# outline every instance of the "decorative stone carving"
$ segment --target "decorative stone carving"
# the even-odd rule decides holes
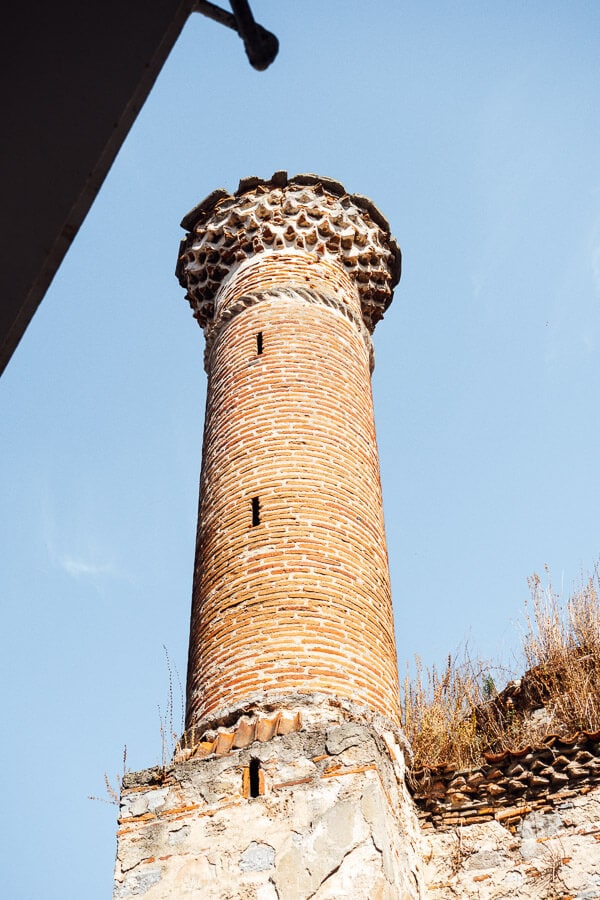
[[[190,231],[181,244],[177,274],[196,317],[203,328],[210,328],[215,312],[215,299],[219,290],[242,263],[258,254],[299,252],[333,262],[349,275],[358,290],[364,323],[371,333],[391,301],[393,288],[400,278],[401,254],[396,241],[391,237],[388,222],[370,200],[359,195],[349,195],[339,182],[313,175],[298,175],[288,179],[286,172],[278,172],[268,182],[255,178],[242,180],[234,195],[222,190],[214,192],[184,218],[182,226]]]

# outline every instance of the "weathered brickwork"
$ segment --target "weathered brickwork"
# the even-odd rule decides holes
[[[301,298],[310,303],[319,303],[336,310],[353,322],[361,334],[370,354],[370,368],[373,369],[373,354],[370,333],[363,320],[360,297],[356,287],[346,273],[326,260],[297,253],[266,253],[243,264],[235,272],[235,276],[227,281],[219,295],[214,317],[205,327],[206,344],[205,363],[208,372],[210,354],[215,338],[225,323],[244,309],[261,301],[270,293],[276,293],[280,299],[284,299],[289,291],[293,292],[297,299]]]
[[[388,571],[369,378],[368,353],[357,329],[338,312],[290,297],[266,300],[233,319],[222,331],[212,354],[206,424],[190,665],[199,682],[192,699],[192,714],[205,715],[263,690],[300,690],[348,695],[389,714],[397,711],[397,681]],[[259,499],[260,525],[252,526],[252,497]],[[263,352],[257,356],[256,335],[262,334]]]
[[[310,184],[276,177],[275,183],[253,183],[235,196],[216,194],[185,220],[191,232],[183,245],[178,271],[207,339],[206,364],[209,376],[206,412],[188,677],[187,728],[217,723],[257,705],[303,696],[336,703],[345,700],[399,723],[397,666],[370,378],[372,355],[370,332],[390,301],[392,287],[399,274],[399,252],[380,214],[363,198],[349,197],[339,185],[331,190],[312,175]]]

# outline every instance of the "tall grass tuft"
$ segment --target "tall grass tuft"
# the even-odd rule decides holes
[[[425,667],[419,657],[415,657],[415,673],[412,677],[407,674],[404,680],[402,696],[403,727],[412,747],[415,767],[434,766],[451,760],[462,767],[475,765],[482,753],[481,736],[478,729],[476,711],[485,701],[485,687],[488,668],[478,661],[472,660],[466,650],[457,656],[449,655],[443,669],[439,670],[436,666]]]
[[[543,588],[540,576],[535,574],[529,579],[530,597],[525,609],[525,627],[521,640],[521,662],[526,674],[498,695],[492,672],[504,671],[470,656],[467,652],[448,657],[443,669],[426,666],[416,657],[414,676],[404,678],[402,697],[403,728],[413,750],[415,769],[448,763],[467,768],[481,764],[484,752],[518,748],[538,743],[549,733],[568,735],[582,730],[593,731],[600,729],[600,578],[597,564],[592,575],[584,579],[564,605],[555,592],[547,570],[548,586]]]
[[[600,728],[600,627],[599,574],[597,565],[592,575],[582,581],[581,585],[569,598],[565,606],[561,605],[559,596],[554,592],[550,577],[546,588],[542,588],[540,576],[534,575],[529,581],[531,599],[526,616],[527,629],[523,641],[524,654],[532,686],[546,710],[548,730],[560,734],[571,733],[582,730],[594,731]]]

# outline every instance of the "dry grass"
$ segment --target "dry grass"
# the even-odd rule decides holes
[[[592,731],[600,728],[600,630],[599,573],[596,565],[593,575],[582,581],[581,587],[574,592],[563,608],[548,577],[548,586],[543,590],[539,576],[535,575],[530,579],[531,602],[526,615],[527,628],[523,641],[524,654],[532,686],[546,709],[550,731],[561,734],[585,730]]]
[[[100,797],[93,795],[89,795],[88,799],[113,805],[119,807],[122,787],[124,778],[128,771],[127,762],[127,747],[124,745],[123,754],[123,760],[122,773],[117,773],[114,785],[107,773],[104,773],[104,781],[106,793],[106,797]]]
[[[407,675],[404,680],[402,702],[403,726],[412,748],[415,768],[426,765],[433,766],[449,760],[455,761],[465,767],[475,764],[481,755],[480,736],[478,732],[476,710],[484,701],[485,672],[480,663],[473,661],[464,653],[457,657],[449,656],[443,670],[439,671],[436,667],[426,668],[419,657],[415,657],[415,673],[413,677]]]
[[[443,669],[427,668],[417,657],[414,677],[405,677],[402,700],[403,727],[414,751],[414,768],[451,762],[465,768],[479,764],[486,750],[495,751],[538,743],[547,733],[570,734],[582,730],[594,731],[600,728],[600,579],[597,565],[593,575],[585,579],[564,605],[553,589],[549,575],[546,589],[537,573],[529,581],[531,600],[526,604],[522,651],[523,669],[528,670],[514,694],[509,691],[497,696],[491,666],[464,653],[449,657]]]

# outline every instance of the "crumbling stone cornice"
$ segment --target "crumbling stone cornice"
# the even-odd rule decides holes
[[[486,761],[484,765],[468,770],[460,770],[454,765],[444,765],[412,771],[409,776],[409,785],[423,824],[439,828],[445,828],[478,823],[495,819],[505,825],[512,826],[533,809],[552,806],[600,784],[600,731],[592,732],[583,731],[571,736],[548,735],[540,746],[484,754]]]

